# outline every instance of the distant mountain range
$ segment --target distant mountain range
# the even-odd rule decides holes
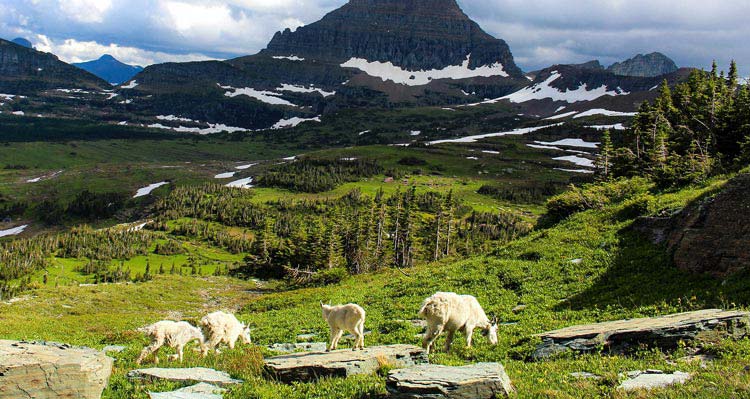
[[[33,48],[33,44],[28,40],[24,38],[16,38],[12,40],[12,43],[14,43],[27,48]]]
[[[130,80],[137,74],[144,69],[139,66],[134,66],[123,63],[116,59],[111,55],[105,54],[98,59],[86,62],[71,64],[89,72],[115,85],[121,84]]]
[[[635,111],[642,101],[655,98],[657,86],[665,79],[671,83],[683,81],[690,70],[678,69],[672,60],[660,53],[637,56],[606,68],[598,61],[575,65],[557,65],[524,75],[516,64],[508,44],[486,33],[460,9],[455,0],[352,0],[310,25],[277,33],[265,49],[257,54],[224,61],[169,63],[149,66],[141,71],[105,55],[98,60],[76,65],[103,79],[82,72],[59,86],[62,90],[96,86],[103,90],[87,96],[78,94],[87,105],[63,114],[74,114],[84,108],[103,120],[139,119],[141,124],[185,132],[205,132],[223,128],[227,130],[250,130],[287,127],[306,121],[319,121],[321,115],[349,108],[435,106],[439,107],[480,106],[502,103],[514,108],[516,113],[543,118],[564,118],[568,115],[626,116]],[[0,65],[0,69],[16,71],[0,78],[0,93],[3,80],[49,80],[53,78],[34,69]],[[51,55],[13,45],[27,57],[49,60]],[[102,81],[121,84],[112,94]],[[58,93],[38,92],[39,96],[60,97]],[[13,64],[13,58],[0,58],[0,63]]]

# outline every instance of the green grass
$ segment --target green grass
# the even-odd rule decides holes
[[[724,281],[684,273],[671,266],[664,249],[647,241],[629,229],[633,219],[622,219],[622,205],[610,205],[603,209],[579,213],[553,227],[535,232],[483,256],[466,259],[449,259],[403,271],[388,270],[375,274],[352,277],[335,286],[275,292],[256,297],[246,291],[256,289],[255,284],[217,277],[158,276],[148,283],[77,287],[40,287],[29,293],[29,299],[10,305],[0,305],[0,337],[15,339],[48,339],[98,347],[108,344],[124,344],[129,348],[117,356],[116,369],[105,398],[146,398],[146,391],[173,389],[174,385],[134,385],[124,377],[145,341],[132,329],[172,315],[192,321],[212,309],[239,309],[238,316],[251,325],[254,342],[262,346],[278,342],[294,342],[299,333],[313,332],[325,341],[328,329],[319,314],[319,301],[360,303],[368,312],[366,344],[420,343],[419,330],[403,320],[415,319],[422,300],[436,291],[453,291],[475,295],[489,312],[496,313],[503,322],[495,348],[478,336],[474,348],[469,349],[457,338],[452,354],[437,352],[430,356],[433,362],[454,365],[485,361],[503,362],[521,398],[644,397],[683,398],[743,397],[750,388],[750,375],[744,368],[750,358],[750,340],[705,343],[703,348],[718,357],[705,368],[679,359],[689,352],[686,348],[670,353],[643,348],[632,356],[564,355],[542,363],[527,361],[537,342],[536,334],[569,325],[677,312],[711,307],[746,308],[750,305],[750,274],[742,273]],[[384,380],[379,376],[324,380],[313,384],[280,385],[265,378],[260,368],[261,354],[269,356],[269,351],[245,347],[200,360],[189,350],[185,365],[200,365],[222,369],[247,382],[226,395],[231,398],[350,398],[381,397],[384,393]],[[641,369],[681,370],[695,374],[687,385],[649,392],[626,394],[616,390],[620,373]],[[725,180],[716,179],[702,186],[656,196],[656,209],[680,207],[715,191]],[[598,381],[576,381],[569,373],[585,370],[605,377]],[[230,261],[234,258],[219,251],[211,256],[220,261]],[[511,311],[518,303],[528,307],[517,315]],[[570,263],[580,257],[582,264]],[[144,258],[132,261],[143,265]]]

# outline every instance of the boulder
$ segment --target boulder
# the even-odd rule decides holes
[[[660,370],[649,370],[645,371],[635,371],[627,373],[627,378],[617,388],[627,391],[647,390],[666,387],[677,384],[683,384],[691,378],[690,374],[678,371],[671,374],[667,374]]]
[[[421,365],[409,368],[391,371],[387,376],[386,387],[393,397],[399,399],[470,399],[491,399],[508,396],[515,391],[502,365],[498,363],[480,363],[461,367],[452,367],[436,365]]]
[[[302,352],[325,352],[327,348],[327,342],[314,342],[312,343],[278,343],[267,346],[269,347],[267,348],[273,351],[285,353]]]
[[[197,367],[192,368],[158,368],[138,369],[130,371],[127,375],[129,379],[140,379],[152,381],[163,380],[174,382],[187,383],[205,383],[223,387],[242,383],[242,381],[231,378],[228,373],[207,368]]]
[[[214,385],[203,383],[194,385],[169,392],[157,393],[153,392],[149,392],[150,399],[222,399],[222,393],[226,391],[226,389],[218,387]]]
[[[88,348],[78,348],[67,345],[54,343],[34,343],[0,340],[0,399],[20,399],[31,398],[38,399],[66,397],[84,399],[100,398],[112,372],[113,360],[100,351]]]
[[[300,381],[305,382],[313,381],[323,377],[346,377],[359,374],[374,374],[381,366],[388,365],[394,367],[409,367],[428,362],[427,353],[421,348],[409,345],[393,345],[390,346],[369,347],[361,351],[341,350],[330,352],[299,353],[274,357],[265,360],[265,367],[268,373],[283,382],[288,383]]]
[[[605,351],[611,353],[626,353],[631,348],[636,348],[643,345],[671,349],[677,347],[679,342],[712,337],[726,337],[739,338],[746,337],[750,331],[750,312],[728,311],[712,309],[658,317],[624,320],[584,325],[573,326],[541,334],[542,344],[538,346],[533,356],[537,360],[543,359],[564,351],[587,352]]]

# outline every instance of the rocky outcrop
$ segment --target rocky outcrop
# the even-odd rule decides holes
[[[30,343],[0,340],[0,399],[33,399],[60,398],[99,399],[112,372],[113,359],[108,357],[102,352],[88,348],[77,348],[62,344],[48,343]]]
[[[671,373],[666,373],[660,370],[649,370],[645,371],[635,371],[627,373],[626,378],[617,388],[627,391],[648,390],[667,387],[672,385],[683,384],[691,378],[691,374],[678,371]]]
[[[593,324],[573,326],[541,334],[542,344],[538,346],[533,356],[538,361],[563,352],[570,351],[585,353],[603,351],[611,353],[624,353],[634,348],[645,346],[665,348],[676,348],[681,341],[687,342],[715,336],[738,338],[747,337],[750,333],[750,312],[726,311],[713,309],[676,314],[660,317],[623,320]]]
[[[688,207],[671,220],[670,230],[666,235],[667,245],[673,256],[674,263],[681,269],[696,273],[706,273],[721,277],[746,269],[750,264],[750,174],[743,174],[732,180],[715,196]]]
[[[390,346],[369,347],[362,351],[342,350],[329,352],[302,353],[273,357],[265,360],[265,367],[268,373],[275,378],[285,383],[314,381],[323,377],[346,377],[361,374],[367,375],[376,373],[381,366],[406,367],[427,363],[428,359],[425,351],[421,348],[409,345],[393,345]]]
[[[388,375],[386,383],[387,389],[393,398],[402,399],[420,399],[424,398],[437,399],[493,399],[508,396],[515,391],[502,365],[498,363],[479,363],[461,367],[452,367],[436,365],[424,365],[391,371]]]
[[[161,380],[173,382],[188,383],[206,383],[212,385],[223,387],[242,383],[242,381],[231,378],[228,373],[207,368],[197,367],[192,368],[153,368],[132,370],[127,375],[129,379],[155,381]]]
[[[620,63],[615,63],[607,69],[616,75],[624,76],[645,77],[657,77],[675,72],[679,69],[673,60],[661,53],[657,52],[645,55],[639,54],[632,58]]]
[[[268,346],[268,349],[277,352],[285,353],[304,352],[324,352],[327,348],[327,342],[313,342],[311,343],[279,343],[273,344]]]

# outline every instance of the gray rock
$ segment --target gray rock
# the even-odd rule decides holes
[[[671,374],[667,374],[660,370],[649,370],[645,371],[635,371],[627,373],[627,378],[617,388],[627,391],[647,390],[666,387],[677,384],[683,384],[691,378],[691,374],[678,371]]]
[[[632,319],[585,325],[574,326],[541,334],[542,344],[538,346],[533,356],[538,361],[562,352],[569,351],[585,353],[603,350],[608,353],[625,353],[632,349],[643,345],[668,349],[676,348],[680,341],[689,341],[718,336],[737,338],[747,337],[750,332],[750,312],[725,311],[716,309],[698,311],[651,318]]]
[[[77,348],[62,344],[50,343],[30,343],[0,340],[0,399],[18,399],[33,398],[37,399],[58,398],[99,399],[112,372],[113,360],[100,351],[88,348]]]
[[[436,365],[421,365],[410,368],[391,371],[387,378],[386,385],[388,392],[396,399],[491,399],[508,396],[515,391],[502,365],[498,363],[480,363],[461,367],[452,367]]]
[[[113,352],[118,353],[123,352],[126,348],[125,346],[117,345],[108,345],[108,346],[103,347],[102,352],[108,353],[106,352]]]
[[[596,380],[600,380],[604,377],[591,373],[587,372],[574,372],[569,375],[577,379],[587,379]]]
[[[632,58],[624,61],[620,63],[616,63],[609,67],[608,71],[620,76],[651,77],[659,76],[677,71],[678,67],[670,58],[661,53],[657,52],[645,55],[639,54]]]
[[[153,368],[132,370],[126,375],[131,379],[140,379],[152,381],[159,380],[164,380],[173,382],[192,383],[201,383],[201,382],[223,387],[242,383],[242,381],[231,378],[228,373],[207,368],[196,367],[194,368]]]
[[[226,389],[218,387],[214,385],[203,383],[194,385],[169,392],[158,393],[154,392],[149,392],[150,399],[222,399],[222,393],[226,391]]]
[[[301,352],[325,352],[327,348],[327,343],[323,342],[316,342],[312,343],[279,343],[273,344],[268,346],[269,349],[278,352],[286,353]]]
[[[265,369],[279,380],[286,383],[314,381],[322,377],[346,377],[361,374],[370,375],[376,373],[380,367],[387,364],[393,367],[409,367],[428,362],[427,353],[421,348],[409,345],[394,345],[390,346],[369,347],[362,351],[342,350],[326,352],[300,353],[274,357],[265,360]]]
[[[297,340],[305,342],[309,342],[310,341],[318,336],[318,334],[313,333],[310,333],[306,334],[301,334],[296,336]]]

